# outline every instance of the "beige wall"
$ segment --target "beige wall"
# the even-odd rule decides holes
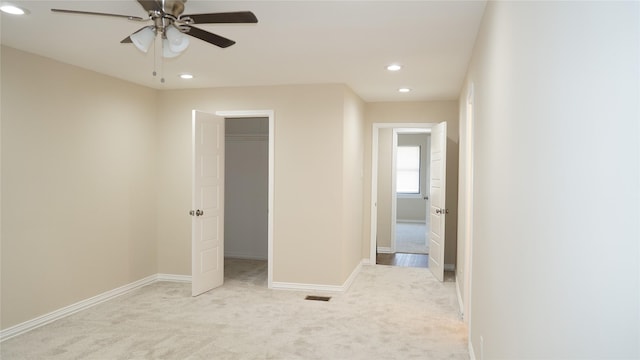
[[[447,182],[446,197],[447,207],[450,211],[446,224],[445,264],[455,264],[456,260],[457,232],[457,214],[458,132],[458,101],[414,102],[393,102],[367,103],[365,109],[365,116],[366,122],[364,155],[365,153],[364,210],[365,215],[363,223],[363,257],[369,258],[371,234],[370,228],[371,224],[370,218],[371,198],[371,167],[372,131],[374,123],[432,123],[447,122]]]
[[[343,158],[342,163],[343,171],[342,175],[343,179],[342,221],[343,233],[341,255],[343,259],[341,278],[343,282],[350,276],[356,267],[362,260],[362,234],[363,214],[362,210],[364,170],[363,162],[364,158],[363,146],[364,142],[364,102],[352,91],[345,87],[344,92],[343,143]]]
[[[2,76],[2,148],[1,311],[1,327],[5,328],[156,273],[155,179],[156,145],[155,103],[157,95],[156,91],[12,49],[3,47],[1,56]]]
[[[579,358],[606,359],[640,359],[640,260],[639,255],[640,183],[639,90],[640,70],[640,2],[503,2],[488,3],[465,86],[473,82],[475,97],[475,138],[473,278],[471,300],[471,339],[476,358],[493,359],[556,359]]]
[[[188,212],[191,206],[191,109],[211,112],[226,110],[275,110],[275,178],[273,262],[275,282],[283,282],[330,285],[342,285],[346,279],[345,274],[354,268],[353,244],[350,238],[357,235],[359,243],[361,236],[353,231],[352,226],[357,226],[361,212],[359,202],[353,220],[356,224],[343,223],[343,217],[352,206],[349,201],[357,201],[361,193],[358,189],[360,180],[344,167],[359,169],[360,149],[349,141],[360,138],[358,124],[360,101],[342,85],[301,85],[289,86],[163,91],[160,95],[159,144],[158,255],[159,272],[189,275],[191,270],[190,219]],[[357,251],[362,251],[358,242]],[[341,248],[345,253],[339,256]]]

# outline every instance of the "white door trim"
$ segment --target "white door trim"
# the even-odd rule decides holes
[[[391,223],[391,230],[390,245],[391,253],[396,253],[396,239],[397,217],[397,193],[396,189],[397,173],[396,169],[397,165],[398,130],[395,127],[392,131],[392,150],[391,173]]]
[[[240,110],[236,111],[216,111],[215,114],[225,118],[246,118],[257,117],[268,118],[269,127],[268,150],[268,288],[273,288],[273,217],[274,191],[275,187],[274,183],[275,137],[275,116],[273,110]]]
[[[378,144],[379,136],[379,130],[385,128],[428,128],[428,130],[439,123],[372,123],[372,150],[371,157],[372,161],[371,166],[371,187],[370,222],[371,226],[370,231],[370,264],[376,264],[376,256],[377,244],[376,240],[377,232],[377,200],[378,185],[377,181],[378,167],[378,152],[379,148]],[[395,221],[395,217],[392,222],[393,224]]]
[[[465,232],[465,255],[463,261],[465,262],[464,267],[464,301],[463,316],[467,323],[470,330],[471,325],[472,275],[473,234],[474,222],[473,218],[474,196],[474,115],[474,86],[473,82],[469,85],[467,97],[465,120],[466,124],[465,129],[465,137],[466,165],[465,170],[466,180],[465,199],[464,210],[466,215]],[[469,336],[471,335],[469,330]]]

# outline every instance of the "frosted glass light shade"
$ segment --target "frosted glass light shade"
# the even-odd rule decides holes
[[[170,41],[169,43],[168,39],[163,39],[163,47],[162,45],[163,51],[163,57],[166,58],[171,58],[176,57],[182,53],[172,51],[170,45]]]
[[[148,26],[137,32],[129,36],[133,44],[141,51],[147,53],[156,36],[156,33],[153,26]]]
[[[174,26],[172,24],[166,28],[165,34],[168,41],[171,52],[178,53],[182,52],[188,47],[189,43],[188,37]]]

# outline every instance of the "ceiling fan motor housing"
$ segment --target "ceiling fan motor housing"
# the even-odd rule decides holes
[[[186,0],[164,0],[163,3],[163,11],[168,14],[170,14],[177,18],[184,12],[185,4]]]

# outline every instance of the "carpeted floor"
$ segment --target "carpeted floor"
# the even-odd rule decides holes
[[[396,222],[396,241],[395,248],[396,252],[405,253],[424,254],[428,254],[428,242],[426,238],[426,230],[427,232],[426,224],[422,223],[418,223]]]
[[[190,283],[159,282],[4,342],[0,346],[2,360],[23,359],[292,359],[468,359],[466,328],[459,318],[454,283],[440,283],[433,278],[428,269],[384,266],[364,266],[349,291],[339,294],[329,294],[333,298],[328,302],[303,300],[307,292],[272,290],[266,288],[266,262],[227,259],[225,285],[195,298],[190,296]]]

